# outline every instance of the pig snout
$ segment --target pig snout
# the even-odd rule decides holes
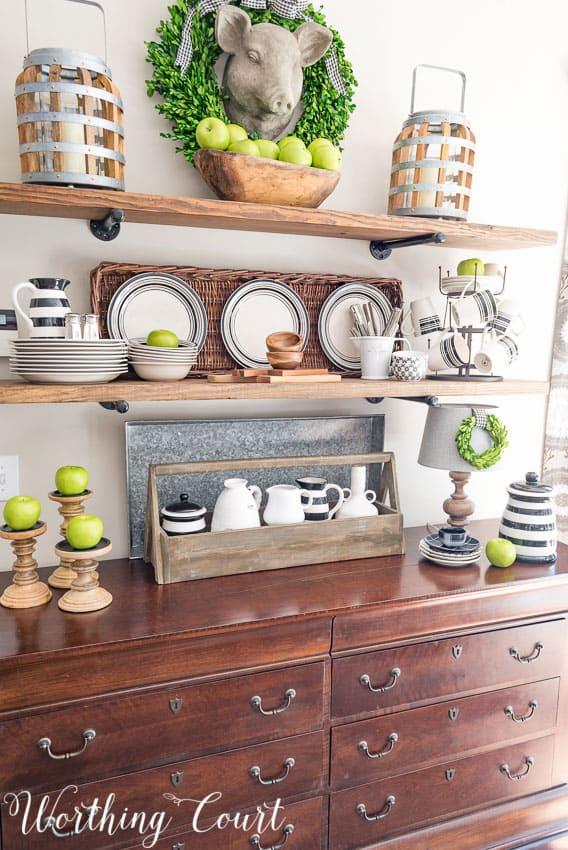
[[[278,92],[268,99],[267,105],[271,113],[279,115],[283,115],[291,113],[295,105],[291,94],[284,92]]]

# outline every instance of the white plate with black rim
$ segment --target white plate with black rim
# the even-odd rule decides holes
[[[207,337],[208,323],[206,311],[202,301],[193,288],[179,277],[163,273],[143,273],[127,280],[114,293],[107,312],[107,326],[110,338],[117,339],[146,338],[150,331],[162,328],[172,331],[183,341],[194,342],[199,352],[202,348]]]
[[[302,350],[306,347],[309,337],[310,327],[308,311],[302,299],[287,285],[278,281],[267,279],[249,281],[239,286],[229,297],[225,304],[221,318],[221,332],[224,345],[229,355],[241,366],[249,368],[267,368],[269,365],[266,352],[266,338],[269,334],[280,331],[288,331],[300,334],[304,340]]]
[[[368,284],[353,283],[340,286],[328,296],[320,311],[318,327],[320,344],[327,358],[339,369],[350,371],[357,371],[361,369],[360,353],[352,339],[352,330],[354,323],[351,307],[355,304],[359,306],[370,301],[376,306],[380,321],[380,334],[384,329],[394,308],[386,296],[377,288]]]

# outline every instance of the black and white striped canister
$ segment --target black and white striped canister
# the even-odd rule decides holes
[[[517,560],[534,563],[554,563],[557,557],[557,531],[555,513],[552,498],[553,490],[551,486],[540,483],[537,473],[528,472],[524,482],[514,482],[508,488],[508,501],[500,525],[499,536],[513,543],[517,551]]]
[[[301,497],[302,504],[306,521],[326,521],[333,518],[343,503],[344,499],[344,494],[342,489],[336,484],[328,484],[325,479],[309,476],[296,481],[302,492]],[[338,500],[334,506],[330,508],[328,494],[331,489],[337,492]]]

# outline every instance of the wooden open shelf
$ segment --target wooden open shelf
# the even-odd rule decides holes
[[[206,199],[116,192],[104,190],[0,183],[0,213],[87,220],[104,218],[114,207],[125,211],[126,223],[137,223],[339,238],[369,241],[399,239],[438,232],[447,236],[443,247],[492,251],[551,246],[557,242],[557,233],[552,231],[417,218],[333,211],[328,209],[309,209],[231,202]]]
[[[232,399],[246,400],[317,399],[406,398],[432,396],[490,396],[547,394],[549,387],[547,382],[535,381],[506,380],[499,382],[469,382],[428,380],[412,383],[399,382],[394,380],[370,381],[345,378],[340,383],[280,384],[213,384],[201,379],[189,379],[179,382],[145,382],[140,380],[122,379],[108,384],[88,385],[51,385],[35,384],[19,381],[0,381],[0,404],[67,403],[112,402],[120,400],[131,402],[178,401],[212,401]]]

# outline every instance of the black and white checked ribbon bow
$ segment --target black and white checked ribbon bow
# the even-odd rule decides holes
[[[476,420],[476,426],[486,430],[488,423],[488,415],[485,410],[477,408],[472,408],[472,413]]]
[[[216,11],[222,6],[233,2],[233,0],[200,0],[196,5],[191,6],[184,25],[181,42],[177,54],[175,65],[180,68],[182,75],[186,73],[192,61],[194,50],[191,35],[194,17],[198,12],[201,16]],[[292,20],[311,20],[306,10],[311,0],[238,0],[241,6],[259,10],[264,10],[270,7],[277,15]],[[329,79],[335,89],[342,94],[346,94],[347,90],[341,74],[336,49],[332,46],[328,52],[325,63]]]

